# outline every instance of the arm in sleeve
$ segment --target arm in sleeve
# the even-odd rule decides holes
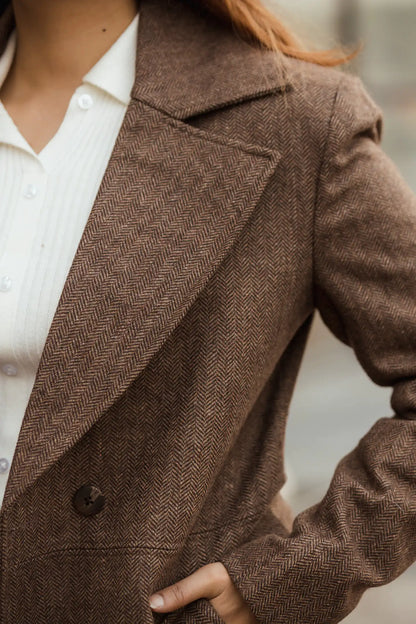
[[[344,619],[355,607],[366,589],[390,583],[416,561],[416,198],[393,162],[380,147],[383,125],[382,111],[369,95],[359,77],[344,73],[339,83],[331,118],[318,186],[314,226],[314,303],[325,323],[340,340],[353,348],[358,360],[371,379],[379,385],[392,387],[391,404],[394,414],[378,419],[353,450],[338,462],[327,491],[321,502],[297,514],[289,537],[269,534],[243,544],[221,558],[230,576],[261,624],[335,624]]]

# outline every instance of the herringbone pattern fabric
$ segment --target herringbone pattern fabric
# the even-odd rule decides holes
[[[222,561],[261,624],[337,624],[354,608],[366,588],[390,582],[416,560],[415,446],[416,442],[416,199],[381,146],[382,113],[358,77],[287,58],[278,70],[270,54],[248,47],[236,34],[185,0],[141,0],[136,81],[131,102],[54,317],[20,434],[1,513],[1,624],[133,624],[223,624],[210,602],[202,598],[174,613],[159,615],[148,607],[148,596],[212,561]],[[350,453],[341,459],[324,499],[292,519],[277,495],[285,481],[284,440],[288,410],[311,323],[317,309],[334,334],[353,348],[360,363],[375,382],[392,387],[392,414],[383,415]],[[101,513],[84,517],[72,507],[72,496],[84,482],[97,485],[107,499]],[[10,11],[0,22],[0,50],[10,25]]]

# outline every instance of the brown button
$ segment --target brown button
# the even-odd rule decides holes
[[[76,510],[83,515],[92,515],[98,513],[103,507],[105,502],[105,498],[98,487],[86,483],[77,490],[73,498],[73,504]]]

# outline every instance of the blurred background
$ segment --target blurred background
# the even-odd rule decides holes
[[[384,111],[384,135],[382,143],[384,150],[394,162],[410,187],[416,191],[416,0],[264,0],[264,4],[270,8],[308,42],[319,48],[334,48],[340,43],[350,44],[363,40],[364,48],[360,55],[349,65],[352,71],[361,77],[371,95]],[[391,389],[376,386],[362,369],[352,350],[338,341],[329,331],[316,313],[314,322],[292,401],[286,439],[286,469],[288,480],[282,492],[297,513],[321,500],[326,491],[338,461],[358,444],[359,440],[379,417],[394,415],[390,405]],[[396,580],[385,586],[367,589],[355,611],[342,621],[348,624],[416,624],[416,604],[414,600],[416,563]]]

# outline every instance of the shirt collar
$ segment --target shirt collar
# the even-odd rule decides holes
[[[0,131],[1,129],[0,143],[8,144],[26,151],[28,150],[28,145],[4,107],[3,103],[0,100]],[[16,30],[13,30],[9,36],[6,47],[0,58],[0,85],[2,85],[12,64],[16,46]]]
[[[11,33],[8,39],[6,47],[3,53],[0,58],[0,86],[2,85],[7,75],[12,64],[15,52],[16,44],[16,30],[14,29]]]
[[[91,84],[105,91],[125,104],[129,103],[131,90],[134,83],[139,12],[135,17],[115,42],[90,70],[84,76],[81,82]],[[5,49],[0,58],[0,86],[4,81],[12,64],[16,47],[16,30],[14,29],[10,35]]]
[[[102,89],[127,105],[130,99],[130,95],[135,79],[135,68],[139,12],[135,17],[119,37],[109,49],[87,73],[83,76],[83,83],[88,83]]]

